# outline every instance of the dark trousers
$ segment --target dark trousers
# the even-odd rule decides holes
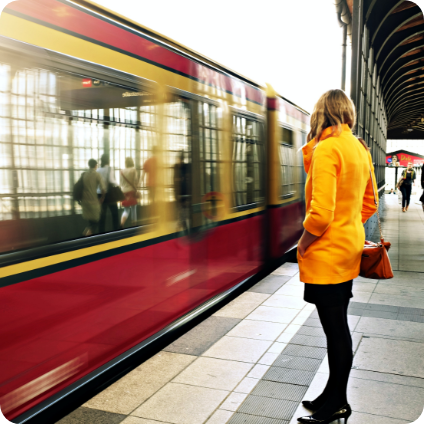
[[[347,312],[349,301],[348,299],[343,305],[330,307],[317,305],[317,309],[320,320],[327,339],[327,345],[329,366],[330,372],[328,381],[323,393],[320,397],[325,401],[323,407],[313,416],[318,419],[322,419],[330,415],[339,408],[343,406],[347,403],[347,386],[353,359],[352,346],[352,340],[348,325]]]
[[[103,202],[102,205],[101,209],[101,213],[99,223],[99,232],[104,234],[105,230],[107,214],[107,209],[109,209],[111,213],[112,219],[112,226],[114,231],[118,230],[119,228],[119,219],[118,208],[117,203],[107,204]]]
[[[401,189],[402,197],[402,207],[404,207],[409,206],[410,202],[410,198],[412,189],[412,185],[408,185],[404,184],[399,188]]]

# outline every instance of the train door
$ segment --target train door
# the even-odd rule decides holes
[[[184,262],[185,271],[180,272],[182,287],[188,285],[191,295],[200,299],[206,296],[210,295],[207,283],[209,277],[208,256],[208,238],[213,227],[217,206],[217,199],[211,194],[218,191],[218,153],[218,130],[217,105],[208,99],[178,90],[173,90],[165,105],[165,134],[166,156],[165,160],[169,169],[165,189],[169,194],[175,231],[178,233],[177,242],[185,251]]]

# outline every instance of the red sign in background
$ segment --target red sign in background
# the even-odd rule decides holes
[[[386,165],[391,166],[402,166],[406,167],[410,161],[414,166],[421,166],[424,162],[424,156],[417,154],[413,154],[409,152],[405,151],[398,151],[387,154],[386,159]]]

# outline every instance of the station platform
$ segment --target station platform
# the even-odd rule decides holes
[[[171,424],[295,424],[299,416],[311,414],[299,404],[304,399],[311,399],[320,394],[327,380],[328,369],[325,338],[314,306],[303,301],[303,283],[299,282],[298,264],[287,263],[118,381],[61,420],[59,424]],[[353,337],[355,354],[349,385],[348,398],[354,412],[348,424],[405,424],[414,422],[423,413],[424,399],[424,244],[424,213],[414,197],[408,212],[402,213],[397,196],[386,195],[382,224],[385,237],[392,243],[390,254],[395,275],[394,279],[381,281],[357,278],[354,283],[354,295],[349,310],[349,322]]]

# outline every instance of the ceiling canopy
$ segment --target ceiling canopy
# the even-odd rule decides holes
[[[386,108],[387,120],[387,139],[408,139],[413,138],[424,139],[424,22],[422,10],[412,1],[404,0],[344,0],[352,16],[355,12],[354,8],[359,6],[362,10],[361,19],[364,31],[368,31],[368,39],[370,50],[372,49],[376,71],[379,78],[381,94]],[[337,3],[341,0],[333,0]]]

